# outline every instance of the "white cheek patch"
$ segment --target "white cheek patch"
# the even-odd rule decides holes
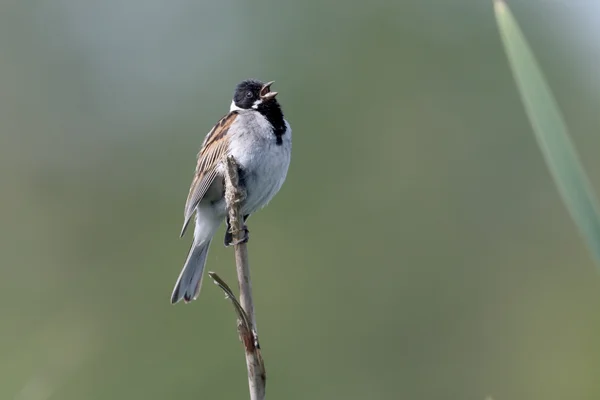
[[[241,111],[242,109],[236,105],[234,101],[232,100],[230,107],[230,112],[235,111]]]
[[[260,99],[256,101],[255,101],[253,105],[252,106],[253,109],[257,109],[260,104],[262,104],[263,101]]]

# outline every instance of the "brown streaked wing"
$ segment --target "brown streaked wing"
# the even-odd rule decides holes
[[[184,222],[180,236],[183,236],[197,205],[205,195],[217,175],[216,167],[219,162],[227,151],[228,143],[228,139],[227,132],[235,120],[238,114],[236,110],[224,116],[212,129],[205,138],[201,149],[198,155],[197,165],[193,181],[191,185],[185,206],[184,217]]]

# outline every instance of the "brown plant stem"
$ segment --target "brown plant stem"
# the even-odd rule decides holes
[[[266,377],[265,366],[261,355],[256,328],[247,246],[243,239],[245,234],[241,206],[245,196],[245,191],[239,186],[238,166],[236,160],[230,155],[226,160],[225,195],[229,216],[230,228],[234,244],[236,266],[240,296],[239,302],[227,284],[214,272],[208,272],[210,276],[232,302],[238,317],[237,327],[240,339],[244,345],[250,394],[251,400],[261,400],[265,399]]]

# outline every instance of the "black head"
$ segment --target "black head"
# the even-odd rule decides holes
[[[264,83],[257,80],[245,80],[238,84],[235,89],[234,94],[233,101],[236,107],[243,109],[257,109],[262,108],[268,105],[268,103],[274,102],[276,103],[275,97],[278,92],[271,92],[270,87],[273,82]]]

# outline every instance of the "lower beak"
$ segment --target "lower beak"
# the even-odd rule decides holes
[[[267,100],[274,98],[279,93],[277,92],[269,92],[262,96],[261,97],[262,99]]]

